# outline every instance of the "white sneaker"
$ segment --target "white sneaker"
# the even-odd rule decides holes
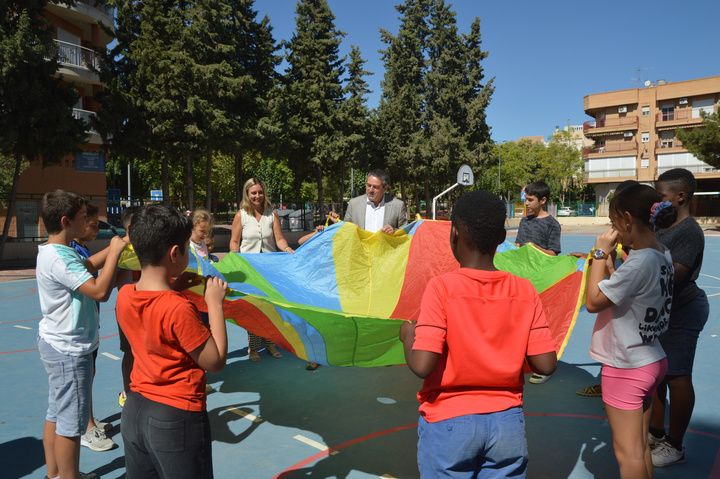
[[[542,375],[535,373],[533,373],[529,380],[530,383],[535,384],[541,384],[545,382],[550,379],[552,375]]]
[[[106,437],[105,433],[97,427],[95,427],[81,436],[81,445],[89,448],[95,451],[105,451],[111,449],[115,444],[111,439]]]
[[[651,450],[652,462],[654,467],[664,467],[672,465],[685,463],[686,459],[685,449],[684,447],[679,451],[665,441],[664,441],[655,448]]]
[[[648,436],[648,443],[650,448],[653,449],[659,446],[664,442],[665,438],[665,436],[659,437],[655,436],[651,433],[649,431]]]
[[[112,429],[113,425],[110,423],[101,422],[98,418],[94,418],[94,421],[97,428],[104,432],[108,432]]]

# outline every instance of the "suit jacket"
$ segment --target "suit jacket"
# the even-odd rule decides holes
[[[397,229],[408,224],[406,206],[404,202],[385,193],[384,198],[385,203],[384,210],[384,217],[383,226],[388,224]],[[368,201],[367,194],[352,199],[349,201],[344,221],[351,222],[357,225],[362,229],[365,229],[366,206]]]

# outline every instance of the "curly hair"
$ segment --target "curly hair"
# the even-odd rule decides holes
[[[678,211],[676,207],[672,206],[662,209],[657,215],[654,226],[651,222],[652,210],[654,203],[660,203],[662,199],[655,189],[647,185],[638,184],[628,187],[615,196],[610,203],[610,212],[617,217],[623,217],[626,211],[641,224],[648,228],[652,228],[656,226],[663,229],[672,225],[677,218]]]
[[[507,215],[505,206],[498,196],[484,190],[478,190],[463,194],[453,208],[451,220],[452,224],[468,245],[477,249],[480,253],[487,254],[493,253],[501,241],[502,235],[505,230],[505,223]]]
[[[684,168],[675,168],[666,171],[660,175],[656,181],[656,183],[663,182],[669,183],[681,188],[681,190],[687,194],[688,200],[693,196],[696,190],[697,184],[695,177],[690,171]]]

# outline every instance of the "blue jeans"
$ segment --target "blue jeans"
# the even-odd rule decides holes
[[[126,474],[127,479],[150,479],[154,478],[191,479],[206,479],[213,478],[210,426],[207,411],[196,412],[183,410],[150,400],[135,392],[130,391],[122,411],[121,420],[121,429],[125,452]]]
[[[510,409],[494,413],[465,415],[430,424],[421,416],[418,423],[418,464],[421,478],[500,478],[511,477],[524,478],[527,470],[528,455],[523,412],[521,407],[515,407]]]
[[[93,352],[80,356],[71,356],[60,353],[44,340],[38,336],[38,349],[47,373],[49,385],[48,404],[46,420],[56,424],[56,434],[65,437],[78,437],[85,433],[90,415],[90,403],[93,367]]]

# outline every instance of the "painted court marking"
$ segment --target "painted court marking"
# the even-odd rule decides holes
[[[34,329],[26,326],[24,326],[18,325],[14,325],[14,327],[21,329],[30,330]]]
[[[120,360],[121,358],[112,354],[105,352],[104,352],[100,354],[114,360]]]
[[[244,418],[256,423],[260,423],[264,420],[250,413],[241,410],[235,407],[229,407],[224,409],[226,409],[226,410],[234,413]]]
[[[30,295],[36,292],[36,290],[32,288],[29,287],[25,288],[30,290],[30,292],[20,295],[12,297],[4,298],[0,298],[0,301],[5,300],[7,300],[19,298]]]
[[[293,436],[293,438],[299,441],[317,449],[321,451],[326,451],[330,448],[325,445],[304,436],[300,435]],[[340,451],[334,450],[336,451],[330,451],[330,455],[336,454]]]

